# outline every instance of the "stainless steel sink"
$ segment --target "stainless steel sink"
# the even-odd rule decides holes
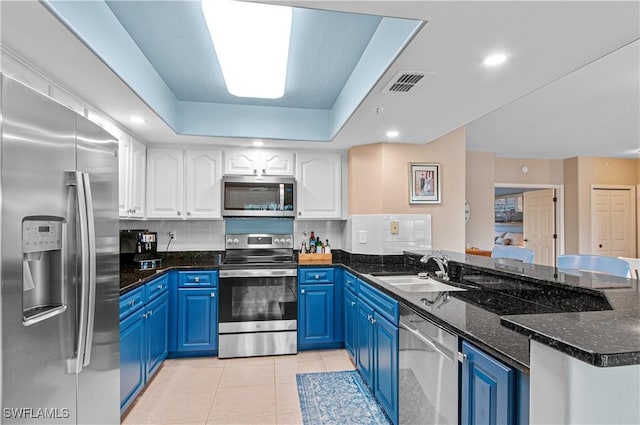
[[[431,278],[420,278],[414,275],[409,275],[407,276],[395,276],[375,277],[375,278],[396,288],[402,291],[409,292],[441,292],[462,291],[466,291],[466,289],[446,284]]]

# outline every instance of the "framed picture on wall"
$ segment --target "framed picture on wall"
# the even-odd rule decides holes
[[[410,184],[409,191],[410,195],[409,200],[409,204],[437,204],[441,203],[440,164],[430,163],[410,163]]]

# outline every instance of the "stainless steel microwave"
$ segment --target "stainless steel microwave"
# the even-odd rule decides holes
[[[294,178],[279,177],[233,176],[224,176],[222,180],[222,215],[228,217],[295,217],[296,185]]]

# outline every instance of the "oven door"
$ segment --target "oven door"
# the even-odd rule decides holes
[[[220,270],[219,301],[219,334],[231,333],[297,330],[297,269],[260,269]]]

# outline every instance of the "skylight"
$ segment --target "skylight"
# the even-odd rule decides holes
[[[284,96],[291,30],[292,12],[291,7],[225,0],[202,0],[202,11],[220,64],[227,89],[230,94],[241,97],[276,99]]]

